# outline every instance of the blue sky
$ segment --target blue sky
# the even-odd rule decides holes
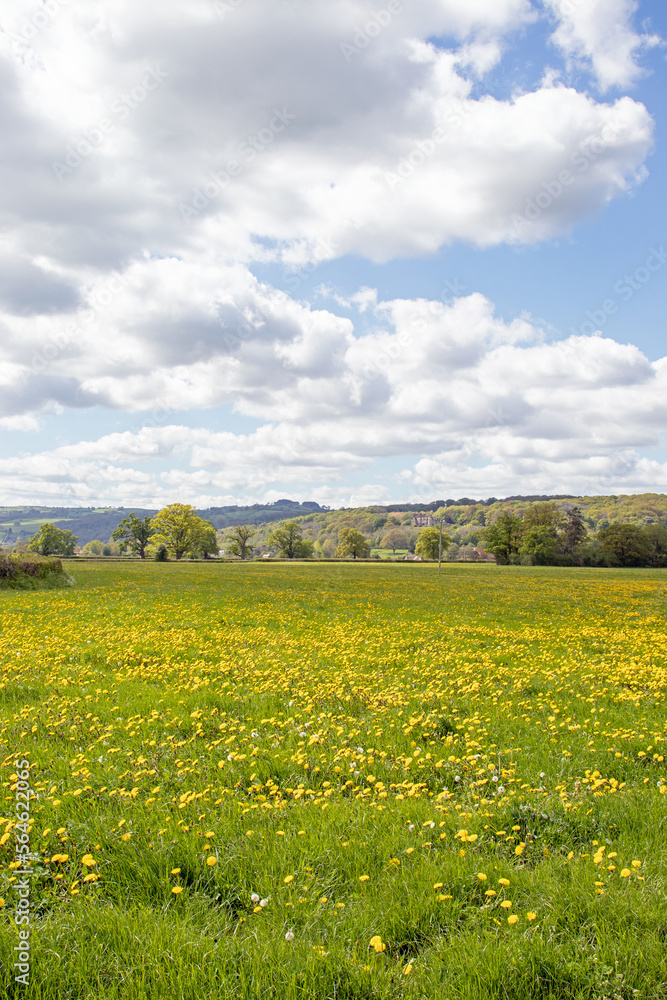
[[[1,35],[4,231],[0,247],[0,488],[4,503],[158,505],[179,500],[203,506],[291,497],[338,505],[525,493],[667,492],[665,302],[667,251],[665,120],[667,12],[654,0],[427,0],[412,6],[397,0],[279,0],[260,11],[255,1],[196,0],[186,8],[168,0],[159,18],[122,0],[95,5],[54,0],[44,4],[17,3]]]

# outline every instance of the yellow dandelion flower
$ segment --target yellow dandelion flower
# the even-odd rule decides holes
[[[414,964],[410,963],[405,968],[403,972],[403,976],[409,976],[413,969],[413,965]]]
[[[510,909],[512,906],[512,902],[508,900],[503,900],[500,904],[502,908],[506,909]]]
[[[620,873],[621,878],[626,878],[630,876],[632,873],[630,869],[626,868],[624,868]]]
[[[509,886],[511,881],[505,878],[500,878],[498,881],[499,884],[503,886]]]
[[[217,864],[217,858],[214,856],[209,856],[206,862],[207,866],[211,867]]]
[[[379,935],[374,935],[371,939],[369,943],[369,947],[371,947],[378,953],[384,952],[386,947]]]
[[[84,865],[88,867],[92,867],[96,865],[96,861],[91,854],[87,853],[82,857],[81,862]]]
[[[508,916],[507,920],[508,924],[513,925],[517,923],[519,919],[519,917],[515,914]]]
[[[537,914],[531,911],[526,914],[526,918],[529,922],[533,922],[536,918]]]
[[[497,894],[495,890],[490,889],[485,891],[485,896],[489,897],[493,897]]]
[[[486,881],[487,879],[487,875],[483,873],[477,873],[477,879],[480,881]]]
[[[289,884],[293,881],[294,877],[293,875],[289,875],[284,878],[284,884]]]
[[[367,875],[363,875],[359,877],[359,881],[362,882],[368,881],[370,877]]]
[[[183,892],[183,888],[179,886],[173,886],[171,890],[172,894],[177,895]]]

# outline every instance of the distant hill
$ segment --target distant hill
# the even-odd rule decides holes
[[[477,545],[484,526],[490,523],[504,510],[519,512],[536,503],[555,500],[563,510],[576,505],[581,508],[588,530],[594,532],[614,522],[629,522],[637,525],[659,523],[667,528],[667,495],[648,493],[635,495],[577,497],[570,495],[538,495],[514,496],[502,499],[492,497],[482,501],[467,498],[434,500],[429,503],[407,503],[332,510],[313,501],[302,503],[284,498],[271,504],[256,504],[245,507],[236,505],[215,507],[198,511],[201,517],[211,521],[217,530],[240,524],[255,525],[259,531],[256,541],[260,546],[277,522],[294,519],[304,528],[304,536],[316,543],[316,554],[327,555],[336,547],[338,529],[349,525],[379,539],[390,517],[407,529],[413,548],[416,529],[410,529],[413,514],[433,512],[446,507],[444,518],[446,530],[460,544]],[[28,540],[47,521],[73,531],[82,545],[95,539],[106,542],[123,517],[134,511],[139,517],[155,515],[157,509],[126,508],[9,507],[0,507],[0,544],[11,547],[19,540]]]
[[[132,513],[140,517],[156,515],[158,509],[130,508],[13,507],[2,506],[0,510],[0,545],[13,545],[20,540],[27,540],[37,533],[42,523],[51,522],[61,528],[71,530],[78,538],[81,546],[92,540],[107,541],[122,519]],[[272,504],[256,504],[249,507],[229,506],[217,507],[199,511],[200,516],[211,521],[218,530],[238,524],[257,524],[289,519],[328,510],[315,502],[300,503],[286,499],[281,499]]]

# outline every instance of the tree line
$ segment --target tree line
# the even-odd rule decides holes
[[[480,542],[499,564],[667,567],[667,530],[659,523],[640,525],[624,522],[607,524],[595,533],[589,533],[581,509],[575,505],[564,510],[554,501],[536,502],[522,511],[505,510],[491,523],[479,528]],[[258,529],[248,525],[236,525],[221,539],[210,521],[201,518],[190,504],[170,504],[152,517],[139,517],[133,513],[123,519],[111,536],[120,551],[145,559],[148,555],[158,560],[207,557],[219,554],[221,543],[226,545],[226,554],[244,560],[256,554]],[[312,539],[304,536],[303,525],[295,521],[285,521],[264,537],[260,549],[268,548],[284,559],[307,559],[323,555]],[[43,555],[72,556],[79,539],[71,532],[46,522],[32,539],[28,548]],[[344,559],[366,559],[371,555],[370,535],[347,521],[337,531],[337,545],[330,550],[331,557]],[[434,560],[456,546],[447,532],[431,525],[422,529],[412,543],[415,554],[423,559]],[[381,546],[393,550],[407,548],[406,528],[391,518],[384,518]],[[434,516],[444,521],[445,510],[439,509]]]
[[[553,502],[543,502],[530,507],[521,514],[505,511],[483,531],[483,542],[486,550],[495,556],[497,563],[504,564],[613,566],[628,567],[667,567],[667,530],[659,523],[640,525],[620,522],[608,524],[593,535],[588,532],[580,508],[575,506],[564,512]]]

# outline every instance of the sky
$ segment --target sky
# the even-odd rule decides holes
[[[14,505],[159,507],[177,501],[205,507],[293,498],[337,507],[453,498],[566,493],[576,495],[667,492],[667,198],[666,106],[667,10],[661,0],[163,0],[160,6],[120,0],[1,0],[0,41],[0,503]]]

